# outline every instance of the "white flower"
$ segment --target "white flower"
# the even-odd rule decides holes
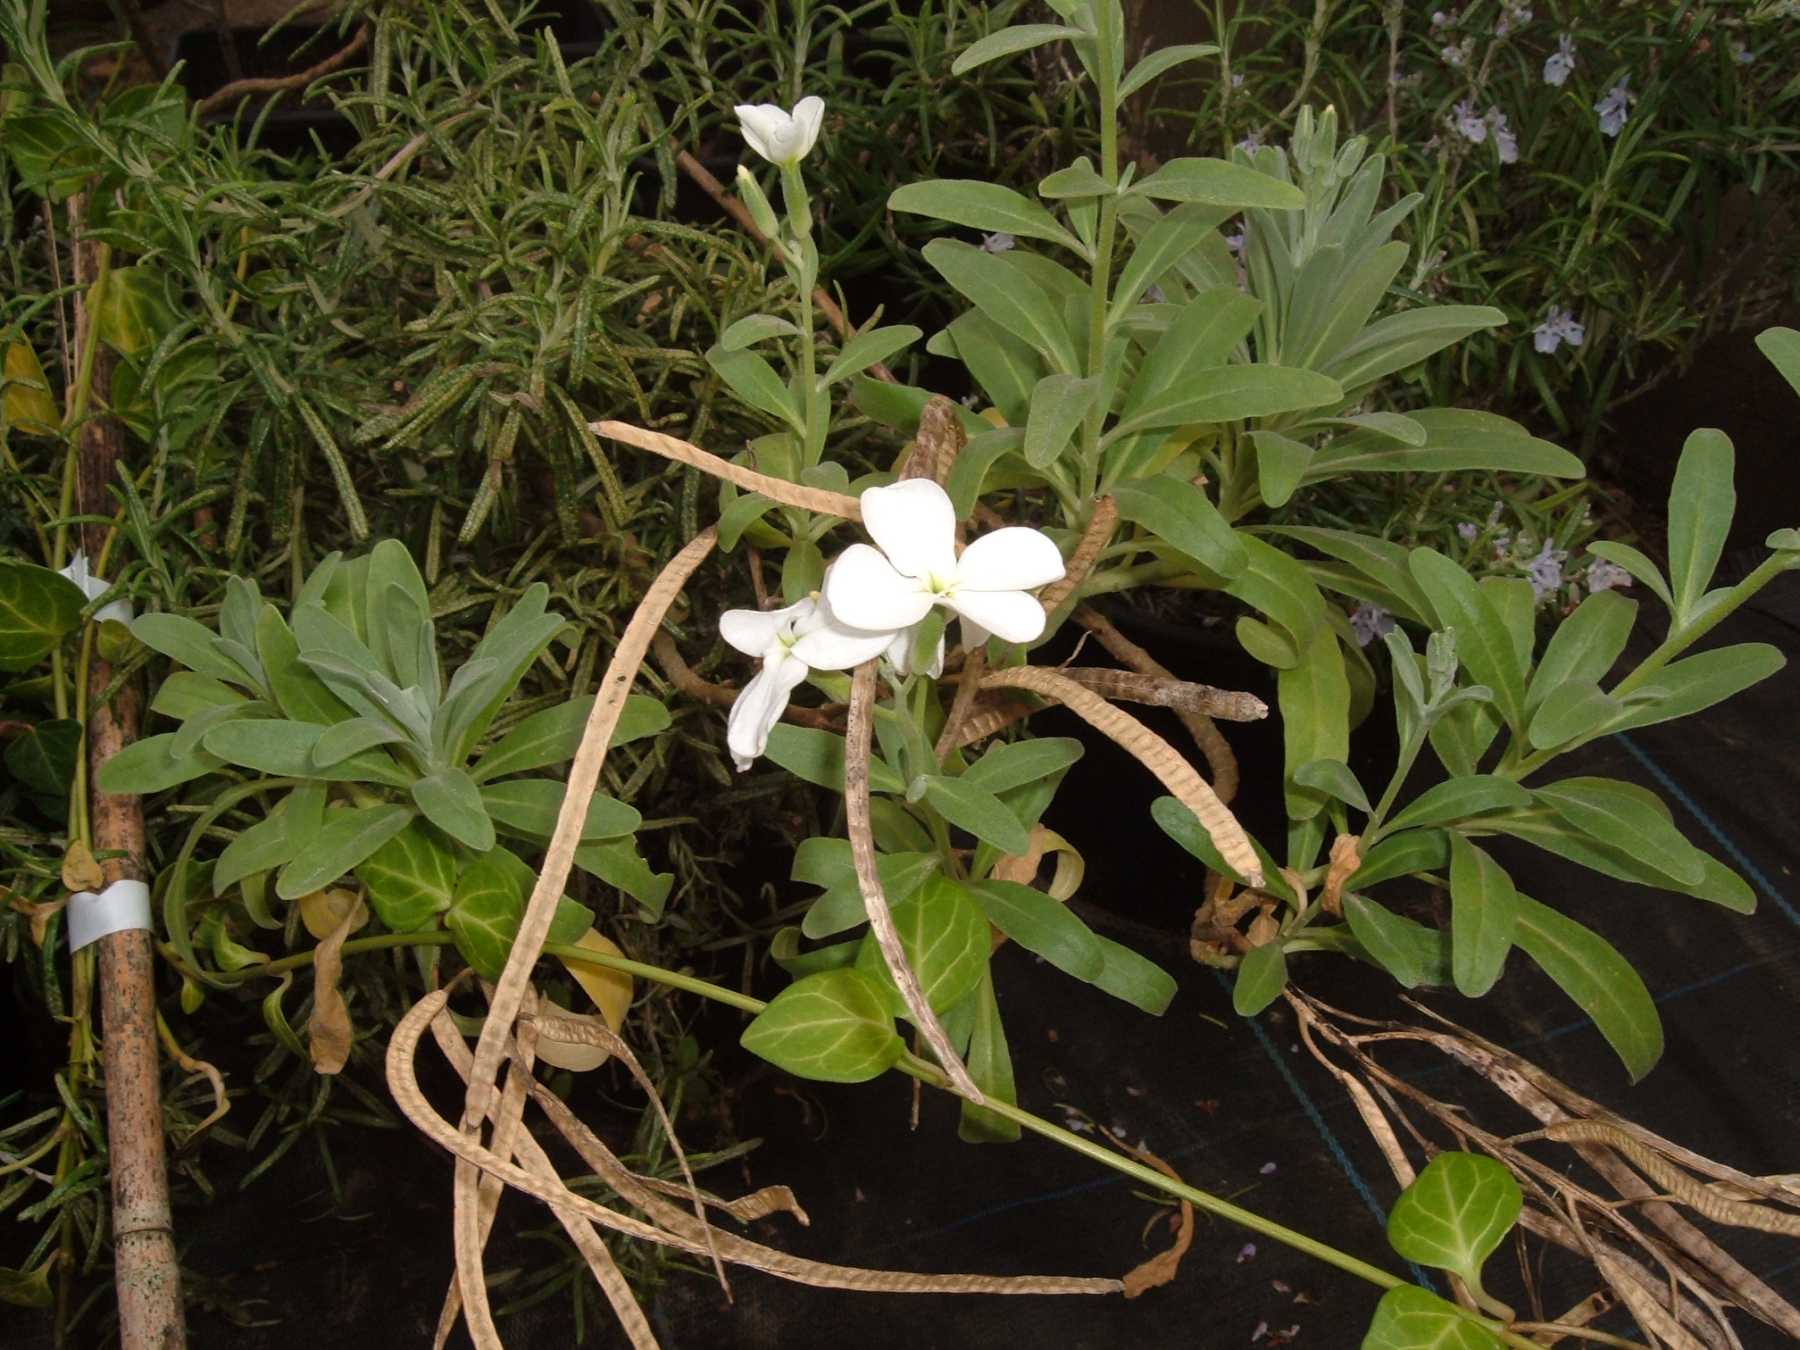
[[[1463,44],[1445,46],[1440,52],[1440,56],[1444,63],[1453,68],[1461,68],[1466,64],[1471,46],[1466,39]]]
[[[1516,136],[1510,128],[1505,114],[1497,106],[1489,109],[1485,119],[1488,127],[1493,135],[1500,163],[1504,165],[1515,163],[1518,159],[1518,145]]]
[[[810,598],[776,611],[730,610],[720,617],[720,635],[739,652],[762,659],[762,668],[741,690],[729,713],[727,742],[737,768],[742,772],[765,751],[771,729],[780,719],[793,690],[815,669],[838,670],[850,668],[881,655],[896,640],[893,630],[863,631],[838,623],[822,598]]]
[[[1553,547],[1552,541],[1546,540],[1536,555],[1526,564],[1525,569],[1536,599],[1540,602],[1556,593],[1563,584],[1561,561],[1567,557],[1566,550],[1558,550]]]
[[[1010,233],[1001,231],[984,234],[980,248],[989,253],[996,254],[1014,249],[1016,242],[1015,237]]]
[[[1602,134],[1608,137],[1616,137],[1628,119],[1630,103],[1637,97],[1628,90],[1629,75],[1621,78],[1594,107],[1599,121],[1599,128]]]
[[[932,480],[920,478],[865,491],[860,498],[865,527],[878,547],[854,544],[837,559],[825,578],[824,595],[839,621],[869,631],[897,632],[920,622],[934,605],[942,604],[963,618],[964,645],[974,647],[992,633],[1009,642],[1028,642],[1041,635],[1046,621],[1041,605],[1028,591],[1062,577],[1065,567],[1056,545],[1037,529],[1004,527],[973,541],[958,558],[955,549],[956,512],[946,492]]]
[[[85,550],[77,548],[69,564],[59,572],[79,587],[90,602],[111,590],[112,585],[91,572]],[[130,600],[113,600],[100,607],[92,617],[94,623],[113,621],[128,623],[134,618],[134,608]]]
[[[1230,79],[1231,88],[1235,90],[1243,87],[1245,80],[1244,74],[1240,72],[1233,72]]]
[[[1458,11],[1452,10],[1448,12],[1439,9],[1431,14],[1430,25],[1434,31],[1443,28],[1453,26],[1458,22],[1459,16]]]
[[[1365,647],[1394,628],[1394,621],[1390,613],[1383,608],[1368,602],[1361,602],[1350,615],[1350,626],[1360,648]]]
[[[1471,101],[1465,100],[1457,104],[1454,113],[1454,118],[1457,129],[1463,137],[1472,143],[1479,144],[1486,141],[1489,129],[1486,120],[1475,111]]]
[[[779,166],[795,165],[808,154],[816,142],[822,123],[825,105],[818,96],[808,96],[799,101],[791,114],[774,104],[737,105],[734,110],[739,119],[741,132],[748,144],[765,159]]]
[[[1545,62],[1542,73],[1544,82],[1554,87],[1561,87],[1575,67],[1577,59],[1573,38],[1565,33],[1559,39],[1557,50]]]
[[[1595,559],[1586,570],[1585,581],[1590,592],[1596,592],[1629,586],[1632,581],[1630,574],[1622,567],[1604,559]]]
[[[1494,32],[1496,36],[1504,37],[1515,28],[1522,27],[1530,23],[1534,13],[1529,7],[1510,3],[1505,5],[1495,24]]]
[[[1565,308],[1553,305],[1547,317],[1534,331],[1534,346],[1540,354],[1552,354],[1561,343],[1565,342],[1572,347],[1581,347],[1585,337],[1585,327]]]

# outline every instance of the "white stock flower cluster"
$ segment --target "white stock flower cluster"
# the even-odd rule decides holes
[[[934,607],[942,606],[961,619],[964,646],[973,649],[993,635],[1013,644],[1032,641],[1043,632],[1046,615],[1031,590],[1061,578],[1065,568],[1058,546],[1038,529],[1005,526],[976,539],[957,555],[955,510],[945,490],[930,479],[914,479],[865,491],[860,499],[864,524],[875,544],[853,544],[826,569],[821,592],[778,611],[730,610],[720,618],[721,636],[739,652],[762,659],[762,669],[743,688],[729,713],[727,742],[737,768],[745,771],[762,752],[794,689],[814,670],[845,670],[885,655],[902,675],[910,673],[915,628]],[[926,674],[942,673],[943,639]]]

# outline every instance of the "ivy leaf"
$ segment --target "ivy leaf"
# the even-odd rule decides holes
[[[892,916],[908,964],[916,976],[929,1006],[940,1013],[958,1003],[975,988],[986,968],[991,938],[982,908],[962,885],[938,873],[930,877],[913,898],[892,906]],[[855,966],[883,990],[897,1014],[906,1011],[872,932],[864,937]]]
[[[87,599],[78,585],[53,570],[31,564],[15,562],[0,562],[0,670],[25,670],[53,650],[62,637],[76,627]]]
[[[52,719],[30,726],[7,745],[3,761],[16,781],[48,805],[66,798],[74,778],[82,735],[81,723],[72,719]]]
[[[522,860],[504,848],[493,848],[469,865],[457,880],[453,904],[445,920],[459,952],[480,977],[494,981],[502,974],[519,929],[536,875]],[[546,941],[573,945],[587,929],[593,918],[592,911],[565,897],[561,898]]]
[[[821,1081],[852,1083],[874,1079],[897,1062],[905,1047],[896,1031],[880,986],[857,968],[843,968],[804,977],[780,993],[747,1027],[739,1040],[745,1049],[798,1076]]]
[[[1451,1303],[1415,1285],[1403,1285],[1387,1291],[1378,1304],[1368,1332],[1361,1344],[1363,1350],[1502,1350],[1502,1341]]]
[[[1510,1319],[1511,1312],[1484,1295],[1480,1279],[1482,1266],[1516,1223],[1523,1205],[1520,1185],[1504,1165],[1489,1157],[1448,1150],[1435,1157],[1396,1201],[1386,1226],[1390,1243],[1399,1256],[1426,1266],[1446,1270],[1461,1278],[1474,1298],[1487,1309]]]
[[[381,922],[397,934],[434,928],[436,916],[450,909],[455,897],[456,857],[433,828],[421,820],[412,820],[353,869],[367,890],[370,902]]]

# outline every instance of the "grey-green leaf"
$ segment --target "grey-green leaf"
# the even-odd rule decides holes
[[[1017,237],[1051,241],[1078,253],[1085,253],[1084,247],[1048,210],[1012,189],[980,180],[938,179],[905,185],[891,193],[888,203],[890,210],[923,215],[985,232],[1003,232]]]
[[[1301,209],[1307,202],[1301,189],[1250,167],[1214,158],[1187,157],[1170,160],[1155,172],[1133,184],[1130,192],[1161,200],[1282,210]]]
[[[1092,983],[1098,980],[1105,962],[1105,953],[1097,936],[1062,903],[1035,888],[1011,882],[988,880],[971,884],[970,889],[993,926],[1024,948],[1077,979]]]
[[[1233,1008],[1242,1017],[1256,1016],[1279,997],[1287,982],[1287,970],[1284,951],[1279,941],[1271,941],[1249,951],[1241,958],[1233,988]]]
[[[1023,444],[1024,457],[1035,468],[1046,468],[1058,459],[1087,415],[1100,391],[1100,380],[1095,377],[1080,377],[1065,372],[1046,376],[1037,383],[1031,396]]]
[[[1686,438],[1669,496],[1668,525],[1670,572],[1677,623],[1687,621],[1711,581],[1724,547],[1735,509],[1734,452],[1731,440],[1721,431],[1702,427]]]
[[[510,832],[537,841],[546,841],[552,836],[566,795],[566,783],[551,779],[513,779],[479,788],[478,796],[487,814]],[[590,800],[581,837],[584,844],[634,834],[642,821],[637,809],[599,792]]]
[[[1243,542],[1202,489],[1170,475],[1115,485],[1113,494],[1120,518],[1147,530],[1169,546],[1194,559],[1213,572],[1229,580],[1243,573],[1249,561]]]
[[[409,806],[389,805],[331,811],[304,858],[298,858],[284,867],[277,879],[276,892],[281,899],[293,900],[329,885],[357,867],[409,824],[415,814]]]
[[[1001,29],[971,44],[956,59],[951,68],[952,75],[960,76],[983,64],[1063,39],[1073,40],[1083,36],[1081,30],[1064,25],[1046,24],[1016,24]]]
[[[449,836],[479,854],[493,848],[495,841],[494,825],[484,804],[482,792],[465,771],[459,768],[449,768],[422,778],[412,784],[411,795],[426,819]]]
[[[1699,852],[1675,827],[1664,805],[1646,790],[1627,783],[1596,777],[1581,777],[1562,780],[1534,791],[1535,801],[1548,806],[1560,819],[1595,839],[1620,846],[1647,865],[1685,885],[1699,884],[1704,872]]]
[[[1014,813],[995,794],[965,780],[927,775],[925,792],[926,800],[952,824],[1010,854],[1024,854],[1030,847],[1029,832]]]
[[[1384,834],[1391,834],[1402,829],[1446,824],[1482,815],[1488,812],[1525,806],[1531,803],[1531,793],[1511,780],[1491,775],[1473,775],[1451,778],[1426,790],[1390,819],[1384,826]]]

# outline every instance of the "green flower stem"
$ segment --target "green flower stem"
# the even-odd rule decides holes
[[[794,235],[792,249],[782,251],[793,255],[788,267],[796,285],[796,307],[800,334],[799,379],[803,401],[803,416],[806,428],[803,450],[803,461],[810,466],[817,463],[825,438],[820,416],[813,292],[816,282],[816,267],[809,265],[808,249],[812,224],[809,198],[797,161],[782,167],[783,202],[788,214],[788,224]]]
[[[1382,825],[1395,803],[1396,799],[1420,752],[1426,739],[1426,732],[1422,729],[1414,732],[1402,747],[1395,769],[1381,798],[1375,805],[1374,811],[1365,824],[1363,850],[1364,856],[1382,836]]]

